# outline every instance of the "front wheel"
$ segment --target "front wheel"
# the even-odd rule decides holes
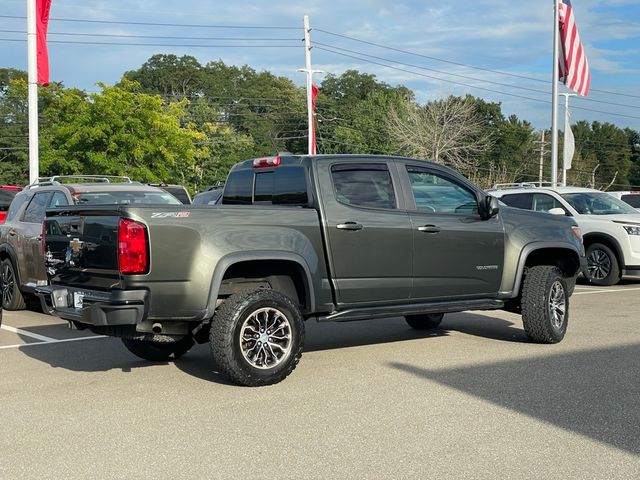
[[[410,327],[417,330],[428,330],[433,329],[438,327],[442,321],[444,314],[440,313],[438,314],[429,314],[413,315],[405,316],[405,320]]]
[[[567,328],[569,317],[569,297],[567,285],[562,273],[556,266],[535,266],[528,269],[523,283],[521,304],[523,325],[527,336],[532,340],[539,343],[558,343],[564,338]]]
[[[262,386],[278,383],[288,376],[296,367],[302,355],[304,339],[304,321],[299,308],[295,302],[281,293],[267,289],[241,291],[232,295],[217,309],[212,321],[210,332],[210,345],[215,364],[221,373],[227,376],[235,383],[247,386]]]
[[[177,359],[187,353],[194,344],[194,340],[188,336],[173,342],[156,342],[147,340],[127,338],[121,338],[122,342],[129,351],[135,355],[143,359],[154,362],[160,362],[169,360],[170,358]]]
[[[610,286],[619,282],[620,278],[620,269],[617,258],[612,250],[606,245],[598,243],[593,243],[586,248],[586,253],[591,283],[598,286]]]

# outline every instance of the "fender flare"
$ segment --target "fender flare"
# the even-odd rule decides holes
[[[575,253],[580,260],[581,252],[573,245],[561,242],[534,242],[525,245],[520,254],[515,281],[511,293],[510,298],[514,298],[518,296],[521,286],[526,262],[531,253],[539,250],[548,249],[562,249],[569,250]]]
[[[252,251],[248,252],[239,252],[226,255],[219,260],[215,267],[211,282],[205,317],[206,318],[212,317],[215,310],[220,287],[225,274],[231,266],[242,262],[266,260],[271,261],[284,261],[293,262],[303,269],[305,277],[305,288],[308,301],[308,308],[309,312],[314,312],[316,305],[315,293],[310,270],[306,261],[301,255],[292,252],[276,251]]]

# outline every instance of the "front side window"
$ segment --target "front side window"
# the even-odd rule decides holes
[[[408,166],[407,170],[417,210],[421,212],[443,214],[473,215],[478,214],[478,207],[476,195],[471,190],[444,176],[421,168]]]
[[[392,181],[388,168],[385,164],[346,164],[342,165],[335,165],[330,169],[334,185],[336,198],[339,202],[349,205],[360,207],[390,209],[397,208]]]
[[[50,195],[50,192],[41,192],[34,195],[25,212],[23,218],[23,222],[32,223],[42,223],[45,217],[46,209]]]

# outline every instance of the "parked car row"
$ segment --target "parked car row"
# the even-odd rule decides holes
[[[620,198],[632,195],[621,192],[614,195],[594,189],[571,187],[538,187],[533,184],[506,184],[490,190],[490,194],[500,199],[504,204],[517,208],[573,217],[582,230],[592,284],[606,286],[617,284],[623,276],[640,278],[640,213]]]

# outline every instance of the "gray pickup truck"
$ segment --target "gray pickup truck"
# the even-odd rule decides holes
[[[37,289],[44,307],[80,328],[88,328],[97,333],[121,337],[125,346],[138,357],[162,362],[183,355],[195,344],[209,341],[217,369],[238,384],[256,386],[278,383],[291,373],[303,355],[304,320],[344,321],[403,316],[413,329],[437,328],[446,312],[500,309],[521,313],[526,333],[535,342],[557,343],[565,336],[569,315],[569,300],[577,275],[586,265],[580,231],[571,218],[508,208],[451,169],[433,163],[406,158],[353,155],[302,156],[284,155],[240,162],[230,171],[220,206],[73,206],[48,210],[43,234],[45,259],[51,285]]]

